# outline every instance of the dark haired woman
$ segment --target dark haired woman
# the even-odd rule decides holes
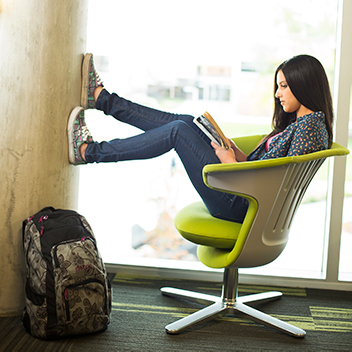
[[[232,148],[225,150],[214,143],[193,123],[193,117],[189,115],[179,115],[163,112],[139,105],[124,99],[115,94],[111,94],[104,88],[94,67],[92,54],[86,54],[83,61],[82,78],[81,106],[72,110],[68,123],[69,161],[74,165],[90,163],[111,162],[130,160],[149,159],[163,154],[173,149],[177,152],[193,185],[201,197],[208,210],[213,216],[231,221],[242,222],[247,209],[247,203],[243,198],[209,189],[204,183],[202,177],[202,169],[206,164],[239,162],[290,156],[301,155],[329,148],[332,142],[332,124],[333,118],[331,92],[324,69],[318,60],[311,56],[305,55],[296,56],[282,63],[276,70],[274,87],[275,105],[273,120],[273,130],[248,157],[230,140]],[[111,115],[118,120],[139,128],[145,132],[136,136],[99,143],[93,141],[84,119],[84,109],[100,109],[107,115]]]

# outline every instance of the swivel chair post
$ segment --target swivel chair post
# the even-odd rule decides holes
[[[236,303],[237,298],[238,294],[238,269],[236,268],[226,268],[224,271],[223,283],[222,290],[222,300],[224,304],[232,304]]]

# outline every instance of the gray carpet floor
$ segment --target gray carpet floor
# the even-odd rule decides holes
[[[33,337],[25,331],[20,317],[0,318],[0,352],[84,351],[233,351],[352,351],[352,292],[347,292],[293,288],[240,285],[240,295],[267,291],[272,289],[281,291],[285,294],[281,299],[256,306],[256,308],[306,330],[306,338],[298,339],[239,317],[228,316],[216,319],[176,335],[165,334],[164,326],[202,307],[197,304],[164,296],[158,290],[163,286],[170,286],[219,295],[221,291],[221,284],[195,281],[116,275],[113,284],[113,310],[109,327],[105,332],[87,336],[81,336],[55,341],[45,341]]]

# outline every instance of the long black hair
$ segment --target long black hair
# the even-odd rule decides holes
[[[294,121],[296,117],[296,113],[286,113],[283,109],[280,103],[280,99],[276,98],[275,94],[278,88],[277,81],[277,76],[279,71],[283,72],[287,83],[292,93],[300,104],[314,112],[321,111],[325,113],[325,122],[328,134],[329,142],[329,148],[331,147],[333,134],[332,128],[333,122],[333,115],[332,100],[330,88],[326,73],[321,63],[314,57],[307,55],[299,55],[291,58],[280,64],[276,70],[274,81],[274,96],[275,102],[272,122],[273,130],[268,137],[276,134],[284,130],[288,125]]]

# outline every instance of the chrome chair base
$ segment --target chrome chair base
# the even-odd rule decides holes
[[[162,294],[168,296],[184,299],[203,304],[207,304],[211,303],[210,305],[165,327],[167,333],[172,334],[176,334],[184,330],[193,326],[224,315],[241,315],[255,322],[281,331],[295,337],[302,338],[305,336],[306,332],[303,330],[264,313],[246,305],[245,303],[256,302],[263,303],[277,299],[283,296],[281,292],[274,291],[238,297],[237,293],[238,283],[238,268],[226,268],[224,274],[224,280],[222,297],[198,293],[190,291],[168,287],[161,288]]]

